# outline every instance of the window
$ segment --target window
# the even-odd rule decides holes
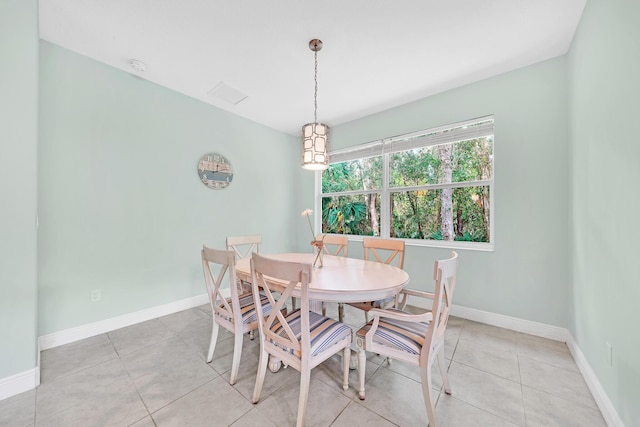
[[[420,245],[492,249],[493,169],[493,117],[484,118],[386,139],[330,153],[330,167],[322,173],[318,201],[322,207],[322,232],[360,236],[377,236],[406,239],[408,243]]]

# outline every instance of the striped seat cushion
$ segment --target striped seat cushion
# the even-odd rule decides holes
[[[313,357],[327,348],[351,335],[352,332],[349,326],[330,318],[314,312],[309,312],[310,331],[311,353]],[[301,338],[301,310],[298,309],[284,317],[286,320],[299,342]],[[280,322],[276,320],[270,330],[275,333],[287,339],[287,335]],[[270,342],[281,348],[285,351],[300,357],[300,352],[283,346],[270,340]]]
[[[250,324],[258,321],[252,292],[248,292],[239,296],[240,308],[243,324]],[[272,307],[267,298],[266,295],[261,292],[260,294],[261,298],[261,303],[263,308],[263,312],[266,316],[272,311]],[[232,319],[220,313],[216,313],[216,315],[228,321],[232,321]],[[228,299],[229,304],[231,305],[230,299]]]
[[[421,351],[429,324],[422,322],[409,322],[381,317],[379,323],[378,327],[374,334],[373,341],[377,344],[392,348],[413,354],[418,355]],[[356,332],[359,337],[363,338],[371,328],[373,320]]]

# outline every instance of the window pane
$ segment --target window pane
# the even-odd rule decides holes
[[[324,170],[322,174],[322,193],[329,193],[349,191],[382,189],[382,156],[361,159],[340,163],[330,164],[328,169]]]
[[[490,202],[488,186],[462,188],[397,192],[391,193],[391,237],[434,240],[449,240],[483,242],[489,242],[490,230]]]
[[[392,153],[390,157],[390,187],[400,187],[462,182],[492,179],[492,159],[493,137],[486,137],[471,140]]]
[[[367,194],[365,195],[359,195],[332,197],[322,197],[322,229],[323,233],[329,233],[372,236],[370,235],[380,236],[380,194]]]

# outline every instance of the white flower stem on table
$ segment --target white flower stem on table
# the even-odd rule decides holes
[[[317,248],[318,252],[314,260],[313,266],[315,267],[316,263],[320,257],[323,250],[323,243],[326,233],[324,233],[321,240],[319,241],[316,239],[310,217],[313,213],[313,210],[309,209],[302,210],[301,216],[306,216],[308,220],[309,227],[312,234],[312,239],[311,245]],[[322,260],[321,265],[322,267]]]

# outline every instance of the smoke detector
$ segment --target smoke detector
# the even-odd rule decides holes
[[[141,61],[134,59],[129,59],[129,65],[135,70],[139,72],[144,72],[146,69],[146,64]]]

